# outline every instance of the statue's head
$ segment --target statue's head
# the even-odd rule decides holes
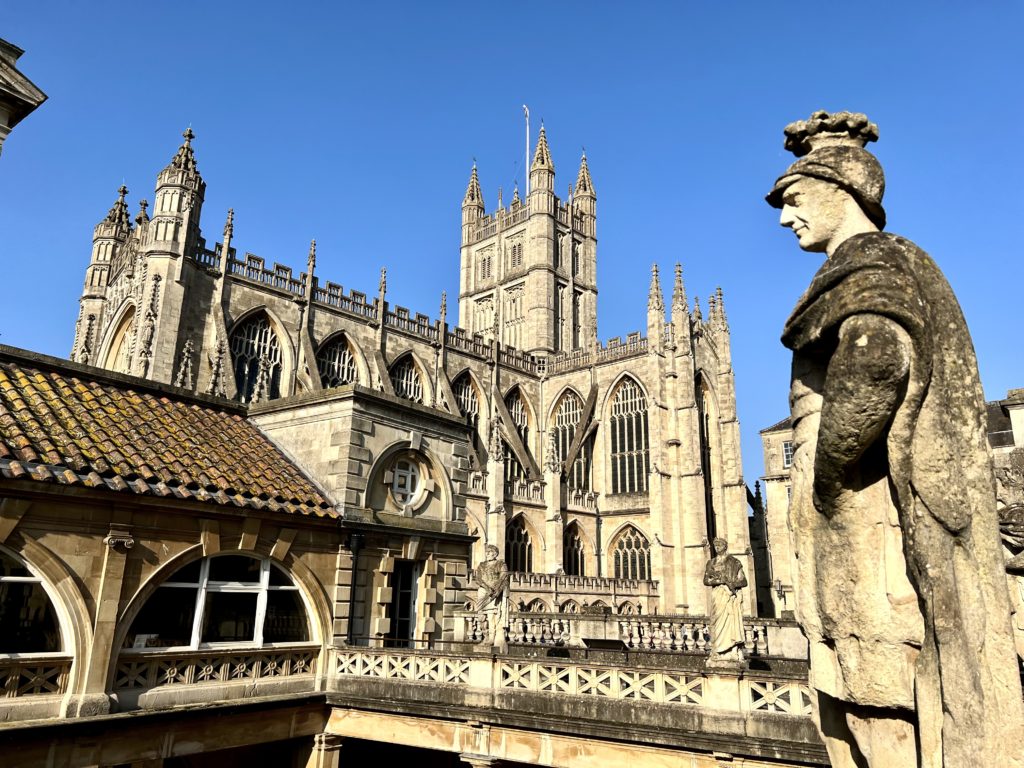
[[[728,542],[725,538],[717,537],[713,541],[713,551],[718,555],[725,554],[728,550]]]
[[[488,544],[485,548],[485,553],[486,559],[490,560],[494,560],[498,558],[499,552],[498,547],[492,544]]]
[[[884,229],[886,219],[882,201],[884,190],[884,174],[878,160],[863,147],[878,137],[877,125],[868,122],[866,115],[843,112],[832,114],[819,110],[806,121],[798,121],[787,126],[785,147],[799,157],[776,182],[766,199],[773,207],[781,209],[780,225],[794,229],[803,250],[824,252],[827,244],[844,226],[851,216],[864,216],[876,229]]]

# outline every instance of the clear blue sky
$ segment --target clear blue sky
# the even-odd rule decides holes
[[[1023,3],[890,2],[786,5],[771,3],[476,3],[5,3],[0,35],[26,50],[19,67],[51,98],[12,132],[0,157],[0,342],[67,356],[94,224],[104,216],[124,180],[134,213],[191,123],[200,170],[208,183],[202,229],[211,243],[219,238],[228,206],[236,211],[235,246],[301,270],[311,237],[319,240],[319,276],[372,294],[380,266],[388,266],[389,300],[435,317],[441,291],[457,296],[460,204],[475,156],[489,210],[522,174],[522,103],[546,123],[561,191],[574,179],[581,148],[585,145],[598,195],[599,336],[603,339],[644,328],[650,265],[683,263],[688,292],[706,298],[721,284],[730,322],[746,476],[750,483],[763,472],[758,431],[786,414],[790,356],[777,340],[784,320],[821,260],[801,251],[762,197],[792,158],[782,148],[782,127],[819,109],[864,111],[880,126],[881,140],[872,147],[887,170],[889,227],[933,254],[957,292],[972,330],[988,399],[1024,385],[1021,235],[1024,207]]]

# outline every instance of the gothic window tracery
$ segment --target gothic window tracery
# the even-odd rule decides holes
[[[572,576],[585,576],[585,553],[583,541],[576,524],[572,524],[564,530],[563,539],[563,568],[566,574]]]
[[[257,646],[278,643],[306,642],[310,640],[310,629],[306,609],[298,589],[287,574],[268,559],[242,555],[219,555],[200,560],[182,567],[156,589],[135,618],[126,637],[124,648],[198,648],[222,644]]]
[[[475,386],[468,371],[466,371],[457,378],[452,387],[459,409],[472,427],[476,428],[479,420],[479,401]]]
[[[233,330],[230,337],[230,345],[238,398],[243,402],[250,402],[256,393],[258,384],[263,390],[263,395],[268,399],[280,398],[280,386],[282,371],[282,355],[277,336],[271,327],[267,315],[261,313],[252,317]]]
[[[522,516],[520,515],[513,519],[506,527],[505,555],[506,565],[509,571],[522,572],[532,572],[532,543]]]
[[[520,391],[516,387],[506,397],[505,403],[517,432],[524,446],[529,450],[528,441],[530,428],[527,408]],[[506,482],[512,482],[526,478],[526,471],[509,444],[504,442]]]
[[[132,306],[125,314],[115,331],[114,340],[110,348],[104,367],[110,370],[120,373],[130,373],[131,343],[131,332],[135,317],[135,310]]]
[[[613,547],[614,569],[615,578],[619,579],[640,580],[651,580],[650,547],[648,539],[637,529],[630,524],[619,535],[616,539]]]
[[[647,492],[649,468],[649,444],[647,406],[646,399],[639,385],[632,378],[625,378],[618,387],[612,401],[610,422],[612,494]]]
[[[394,364],[389,372],[390,378],[396,394],[400,397],[419,403],[423,403],[423,384],[417,367],[411,355],[406,355]]]
[[[556,438],[560,460],[564,463],[567,459],[582,414],[583,402],[573,391],[568,391],[562,397],[556,412],[555,422]],[[567,482],[569,487],[582,490],[590,490],[591,442],[586,441],[580,448],[571,468],[567,468]]]
[[[505,291],[504,323],[505,327],[504,342],[509,346],[520,348],[522,343],[522,334],[525,321],[525,288],[522,284],[511,287]]]
[[[316,362],[323,388],[332,388],[359,381],[355,358],[349,342],[344,336],[340,336],[322,347],[317,354]]]

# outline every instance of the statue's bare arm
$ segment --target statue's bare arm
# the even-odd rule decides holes
[[[903,396],[910,367],[912,346],[909,335],[897,323],[881,315],[864,314],[850,317],[841,326],[838,345],[828,364],[823,394],[823,403],[815,457],[814,482],[815,505],[823,514],[832,515],[850,469],[885,432]]]

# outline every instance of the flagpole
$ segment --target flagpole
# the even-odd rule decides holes
[[[528,197],[530,190],[530,140],[529,117],[529,108],[524,103],[523,107],[525,119],[525,127],[526,131],[525,136],[525,163],[524,167],[525,185],[526,196]]]

